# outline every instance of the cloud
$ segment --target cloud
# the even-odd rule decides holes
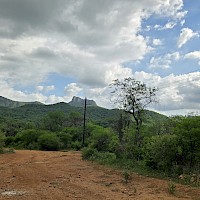
[[[181,20],[187,13],[187,11],[184,11],[182,10],[183,6],[183,1],[181,0],[169,0],[167,1],[163,1],[160,5],[160,1],[158,4],[158,1],[155,1],[156,4],[157,2],[157,8],[156,12],[157,14],[161,14],[167,16],[173,16],[173,19],[177,20]]]
[[[47,92],[55,90],[55,86],[53,85],[49,86],[38,86],[36,87],[37,91],[42,92],[48,93]]]
[[[199,33],[195,32],[192,32],[194,31],[188,28],[183,28],[181,31],[177,44],[178,46],[178,48],[180,48],[191,39],[194,37],[199,37]]]
[[[196,59],[200,60],[200,51],[192,51],[194,52],[187,53],[184,57],[188,59]]]
[[[167,23],[163,26],[156,24],[154,27],[154,29],[158,30],[162,30],[173,29],[177,24],[177,22],[169,22]]]
[[[77,94],[82,91],[82,87],[81,89],[76,83],[71,83],[69,84],[64,88],[65,94],[71,98],[71,97],[79,95]]]
[[[180,55],[179,52],[176,52],[172,53],[170,55],[170,53],[163,56],[157,57],[152,57],[150,61],[150,68],[156,68],[167,69],[171,67],[172,61],[176,61],[180,59]]]
[[[159,39],[153,39],[152,43],[155,47],[156,46],[162,45],[162,41]]]
[[[158,75],[142,72],[137,72],[133,75],[136,79],[146,83],[146,84],[152,86],[150,87],[155,86],[159,88],[158,98],[159,100],[159,104],[152,106],[158,110],[162,111],[169,110],[173,110],[186,109],[190,110],[193,109],[200,110],[200,101],[199,97],[200,89],[200,72],[197,72],[180,75],[176,75],[172,74],[168,76],[164,77],[161,77]]]
[[[181,0],[171,1],[167,4],[165,1],[155,0],[131,1],[127,0],[123,1],[118,0],[114,1],[108,1],[104,0],[101,2],[97,1],[83,0],[75,1],[71,0],[67,1],[61,0],[56,1],[52,0],[46,0],[42,1],[36,0],[32,1],[20,0],[16,3],[11,0],[2,0],[0,3],[0,27],[5,27],[4,29],[0,28],[0,54],[1,58],[0,65],[0,73],[6,73],[10,82],[20,85],[37,85],[44,81],[50,73],[55,73],[70,76],[77,77],[78,81],[82,84],[98,87],[107,84],[105,80],[107,76],[105,72],[109,73],[111,64],[118,65],[121,70],[123,70],[121,63],[129,61],[140,61],[151,51],[151,47],[149,47],[146,40],[140,33],[144,19],[148,19],[151,15],[156,14],[162,17],[169,17],[178,20],[184,18],[183,3]]]

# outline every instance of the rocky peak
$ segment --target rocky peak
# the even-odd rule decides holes
[[[85,99],[83,99],[79,97],[74,96],[70,102],[69,101],[69,105],[77,107],[83,107],[85,103]],[[87,98],[87,106],[97,106],[96,102],[93,100],[88,100]]]

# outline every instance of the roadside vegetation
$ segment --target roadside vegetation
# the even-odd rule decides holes
[[[133,95],[124,101],[119,101],[122,106],[113,117],[106,118],[102,116],[102,118],[97,120],[87,118],[85,134],[85,142],[83,147],[82,141],[83,127],[83,115],[79,112],[71,112],[67,114],[60,110],[52,111],[43,116],[37,120],[27,120],[17,119],[8,115],[1,115],[0,120],[0,153],[3,153],[5,148],[18,149],[41,150],[49,151],[82,150],[82,158],[89,160],[119,168],[124,171],[124,178],[127,184],[132,171],[152,176],[167,178],[196,186],[200,186],[200,116],[180,116],[168,117],[146,110],[144,104],[146,100],[141,104],[137,102],[133,106]],[[157,89],[149,90],[144,84],[142,88],[139,82],[135,82],[139,87],[136,94],[140,93],[140,99],[148,91],[152,98]],[[174,193],[175,187],[170,181],[169,192]],[[99,116],[100,109],[94,107],[93,110]],[[134,94],[128,90],[128,94]],[[139,92],[140,89],[145,93]],[[154,101],[153,97],[150,102]]]

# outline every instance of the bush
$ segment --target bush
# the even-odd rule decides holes
[[[78,127],[79,128],[75,127],[69,127],[65,128],[62,132],[62,133],[69,134],[71,137],[71,139],[73,142],[78,141],[82,141],[82,129]]]
[[[44,134],[45,132],[46,134],[46,131],[42,131],[34,129],[27,129],[29,130],[24,130],[18,133],[17,134],[14,139],[14,141],[17,145],[20,144],[20,146],[21,146],[26,149],[34,150],[38,150],[39,148],[38,144],[37,146],[37,141],[40,135]],[[12,140],[13,139],[8,139],[11,140],[6,142],[11,142]]]
[[[63,132],[61,132],[56,135],[59,137],[61,144],[60,148],[63,149],[67,149],[71,148],[72,138],[72,137],[69,133]]]
[[[72,145],[72,149],[79,151],[82,147],[82,143],[78,141],[74,141],[76,142],[72,142],[71,147]]]
[[[93,148],[87,147],[89,148],[84,148],[82,151],[82,158],[88,160],[90,160],[96,153],[97,155],[97,150]]]
[[[85,148],[84,148],[82,152],[82,158],[85,159],[89,160],[96,161],[101,164],[111,164],[115,162],[116,160],[116,155],[114,153],[106,152],[98,152],[96,149],[89,147]]]
[[[42,150],[51,151],[55,151],[59,150],[60,146],[60,141],[59,139],[55,134],[51,133],[46,133],[42,135],[38,138],[38,143],[41,151]]]
[[[96,127],[92,132],[92,140],[91,147],[96,149],[97,151],[101,151],[105,152],[109,151],[110,152],[115,152],[115,151],[119,145],[119,141],[117,136],[111,131],[108,129],[100,127]]]
[[[92,159],[97,161],[98,163],[103,164],[111,164],[115,162],[116,160],[116,155],[114,153],[106,152],[95,152],[92,157]]]
[[[180,150],[178,144],[178,137],[175,135],[156,135],[158,136],[153,136],[147,139],[145,144],[144,145],[143,149],[144,154],[144,158],[146,162],[146,165],[152,168],[152,169],[156,169],[161,170],[167,172],[171,172],[172,166],[176,164],[176,159],[180,152],[178,151]]]

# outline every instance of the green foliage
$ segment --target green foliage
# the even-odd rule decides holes
[[[182,157],[182,163],[183,165],[187,165],[191,168],[198,164],[200,161],[200,117],[190,117],[180,120],[176,128],[175,129],[175,134],[179,137],[181,141]]]
[[[83,140],[82,139],[82,128],[80,127],[67,127],[63,129],[62,132],[63,133],[69,134],[71,137],[72,142],[79,141]]]
[[[136,133],[134,129],[132,128],[134,127],[129,127],[124,130],[124,136],[125,134],[124,141],[124,146],[123,157],[125,157],[127,159],[137,160],[137,159],[141,153],[141,148],[138,148],[138,147],[135,142],[135,137]]]
[[[61,132],[57,133],[58,138],[60,139],[60,144],[61,142],[60,147],[62,149],[67,149],[71,148],[72,144],[71,145],[72,141],[72,135],[70,133],[66,132]]]
[[[72,149],[79,151],[81,149],[82,145],[82,143],[78,141],[74,141],[74,143],[73,141],[71,145]]]
[[[107,151],[114,152],[119,144],[119,141],[117,136],[110,130],[106,128],[101,127],[97,127],[92,131],[91,146],[93,148],[98,150],[96,151],[101,151],[105,152]]]
[[[116,160],[116,155],[114,153],[108,152],[97,152],[93,155],[93,159],[97,161],[99,162],[97,163],[104,164],[111,164],[115,162]]]
[[[84,149],[83,147],[82,154],[82,158],[87,160],[91,160],[93,156],[97,154],[97,150],[93,148],[89,147],[85,147]]]
[[[82,152],[82,158],[85,159],[89,160],[96,161],[101,164],[111,164],[115,162],[116,162],[116,155],[114,153],[108,152],[99,152],[95,149],[90,147],[86,147],[88,148],[84,148]]]
[[[171,180],[168,184],[168,191],[170,194],[174,194],[176,190],[176,186]]]
[[[41,151],[42,150],[51,151],[55,151],[59,150],[60,146],[60,141],[57,135],[52,133],[44,133],[46,134],[42,134],[38,139],[38,143]]]
[[[71,126],[75,127],[82,126],[83,122],[83,115],[82,115],[78,112],[71,112],[68,118],[68,125]]]
[[[4,142],[5,138],[4,132],[3,134],[0,130],[0,153],[3,153],[3,148],[5,144]]]
[[[175,135],[156,135],[158,136],[153,136],[149,138],[147,138],[143,148],[143,155],[146,162],[146,165],[152,168],[153,169],[162,170],[166,172],[170,172],[172,168],[172,166],[176,164],[177,155],[181,153],[179,148],[178,145],[178,137]]]
[[[45,130],[49,130],[53,132],[58,131],[59,131],[63,128],[63,124],[65,120],[65,116],[63,112],[59,111],[55,111],[53,112],[49,112],[46,117],[43,118],[43,126]]]
[[[123,176],[126,184],[128,184],[128,180],[129,181],[131,176],[131,172],[130,171],[126,169],[126,170],[123,171]]]
[[[37,141],[40,135],[44,134],[46,132],[44,131],[32,129],[27,129],[29,130],[24,130],[18,133],[14,139],[13,142],[15,142],[16,145],[19,145],[20,143],[20,147],[27,149],[34,150],[40,149],[39,148],[38,144],[37,146]]]

